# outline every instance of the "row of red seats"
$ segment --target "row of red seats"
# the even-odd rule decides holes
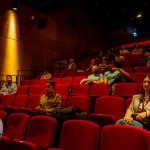
[[[97,114],[104,114],[111,115],[115,117],[115,121],[123,117],[126,110],[129,106],[132,98],[128,98],[127,101],[125,98],[117,96],[109,96],[95,97],[95,99],[92,99],[94,98],[87,96],[83,96],[79,95],[77,96],[72,96],[68,97],[62,96],[62,107],[65,108],[71,106],[77,106],[83,111],[87,111],[89,115],[90,114],[92,113]],[[8,114],[15,112],[23,112],[29,114],[30,114],[34,111],[35,107],[39,104],[40,98],[41,95],[34,95],[30,96],[26,95],[5,95],[1,97],[0,108],[1,110],[5,110]]]
[[[55,133],[57,125],[57,120],[54,118],[46,116],[37,116],[31,117],[28,115],[24,113],[13,113],[9,115],[8,116],[8,117],[4,131],[4,135],[3,135],[1,140],[0,141],[0,148],[3,150],[40,150],[44,148],[46,148],[50,146],[53,146],[54,142]],[[0,112],[0,116],[5,115],[5,112],[1,110]]]
[[[62,71],[64,70],[60,70],[60,71],[53,74],[52,75],[53,78],[57,78],[60,77],[58,78],[71,77],[69,76],[74,77],[83,76],[87,76],[93,73],[90,71],[87,72],[83,70],[84,71],[79,72],[73,71],[75,70],[64,72]],[[129,73],[150,73],[150,67],[144,66],[136,67],[132,68],[134,67],[131,67],[131,65],[128,65],[128,67],[123,67],[123,69]],[[100,72],[98,72],[103,74],[108,70],[104,70],[104,71]]]
[[[109,96],[110,94],[110,85],[108,84],[91,84],[93,85],[85,84],[74,84],[71,86],[68,84],[56,84],[55,88],[55,92],[58,93],[63,96],[76,95],[81,95],[98,96]],[[125,96],[132,97],[132,96],[141,92],[142,86],[141,84],[133,83],[119,83],[115,85],[114,91],[114,95],[117,96]],[[46,93],[46,89],[45,86],[35,85],[33,86],[18,86],[17,93],[18,94],[27,94],[31,95],[36,94],[44,94]]]
[[[56,73],[52,75],[54,79],[57,78],[61,79],[60,80],[59,83],[66,83],[66,81],[69,81],[70,84],[75,84],[80,83],[80,82],[83,78],[87,78],[88,75],[93,73],[91,71],[85,72],[79,72],[69,71],[71,72],[63,73]],[[139,79],[143,73],[143,75],[147,73],[150,73],[150,67],[143,66],[141,67],[134,67],[134,69],[131,67],[124,67],[123,69],[127,72],[131,74],[131,76],[138,76]],[[45,79],[41,80],[37,79],[32,79],[30,80],[22,80],[20,83],[20,85],[30,85],[28,86],[35,85],[43,85],[41,86],[45,85],[45,84],[47,80]],[[104,74],[105,72],[106,71],[101,72]]]
[[[53,78],[53,80],[54,80],[56,84],[70,84],[68,85],[76,84],[80,84],[80,81],[85,78],[87,78],[87,76],[83,76],[73,77],[69,76],[71,77],[66,77],[60,78],[62,77]],[[147,73],[129,73],[129,76],[130,82],[138,83],[142,83],[143,82],[143,78],[145,77]],[[125,70],[125,71],[129,72],[126,70]],[[150,74],[150,71],[149,72]]]
[[[87,78],[87,76],[80,76],[76,77],[71,76],[67,77],[62,77],[64,78],[60,77],[56,77],[52,79],[54,80],[56,84],[67,84],[71,85],[76,84],[80,84],[80,81],[85,78]],[[45,86],[45,85],[47,81],[46,79],[42,80],[34,79],[30,79],[32,80],[23,80],[20,82],[20,86],[27,85],[27,86],[38,85]],[[129,75],[129,79],[130,78],[132,82],[138,83],[142,83],[143,79],[146,75],[146,73],[130,73]]]
[[[68,120],[63,123],[59,142],[59,146],[54,147],[54,140],[56,132],[57,125],[57,121],[53,118],[48,116],[35,116],[30,118],[28,115],[21,113],[14,113],[9,115],[4,133],[0,142],[0,146],[2,150],[45,150],[102,150],[109,150],[113,149],[118,150],[122,149],[123,150],[127,150],[125,149],[132,150],[134,149],[139,150],[143,149],[150,150],[150,133],[146,130],[131,126],[113,125],[107,125],[102,128],[95,123],[87,120]],[[1,110],[0,113],[1,115]]]

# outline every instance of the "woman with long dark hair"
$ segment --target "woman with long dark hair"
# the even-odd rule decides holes
[[[144,120],[147,118],[150,119],[150,74],[147,74],[145,78],[143,80],[142,89],[140,94],[134,95],[130,105],[125,114],[125,116],[124,118],[117,121],[116,124],[130,125],[135,126],[142,128],[145,128]]]

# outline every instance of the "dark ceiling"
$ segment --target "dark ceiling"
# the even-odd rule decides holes
[[[125,29],[129,27],[133,28],[132,29],[136,28],[139,35],[142,36],[150,36],[150,0],[100,0],[15,0],[17,1],[32,8],[33,9],[44,14],[47,14],[62,8],[68,7],[69,5],[73,5],[77,7],[87,14],[91,19],[93,23],[98,23],[102,25],[107,29],[110,30],[122,28]],[[141,18],[137,18],[137,16],[140,12],[143,16]]]

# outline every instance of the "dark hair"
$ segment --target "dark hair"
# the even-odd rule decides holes
[[[110,60],[109,61],[108,60],[106,64],[108,65],[109,64],[114,64],[114,61]]]
[[[12,79],[12,76],[11,75],[7,75],[6,78],[9,77]]]
[[[139,86],[141,86],[141,90],[138,92],[143,95],[145,94],[145,90],[143,88],[143,83]],[[146,74],[146,76],[142,79],[144,80],[147,76],[150,80],[150,74]]]
[[[53,88],[55,85],[55,83],[52,79],[48,79],[46,83],[52,84],[51,85]]]

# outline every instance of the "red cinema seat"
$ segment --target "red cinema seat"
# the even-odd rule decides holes
[[[55,77],[56,78],[53,78],[54,83],[55,81],[55,85],[56,85],[61,83],[61,78],[59,77]]]
[[[26,85],[22,86],[19,86],[18,85],[16,94],[23,95],[27,94],[28,92],[28,86]]]
[[[29,90],[28,94],[30,95],[34,95],[42,93],[41,92],[42,86],[40,85],[31,85],[33,86],[29,86]]]
[[[114,88],[114,92],[113,96],[118,96],[126,98],[132,97],[134,95],[138,94],[139,90],[138,92],[138,84],[136,83],[117,83]]]
[[[68,94],[70,85],[68,84],[57,84],[55,87],[55,93],[57,93],[61,95],[62,96],[66,96],[67,98]]]
[[[23,80],[21,81],[20,82],[21,87],[22,86],[26,85],[29,86],[29,80]]]
[[[25,136],[28,125],[30,118],[27,114],[21,113],[13,113],[8,116],[8,118],[5,129],[4,130],[4,135],[3,135],[1,140],[0,141],[0,149],[4,150],[8,150],[10,145],[12,141],[12,140],[17,139],[21,140],[21,139],[25,138]]]
[[[87,111],[89,115],[90,111],[91,101],[91,98],[87,96],[78,95],[80,96],[70,96],[67,100],[67,107],[72,106],[78,106],[81,110],[82,111]]]
[[[53,146],[54,143],[55,133],[57,125],[57,120],[55,118],[48,116],[35,116],[30,119],[28,130],[26,136],[27,137],[23,140],[19,140],[17,139],[13,140],[13,142],[11,146],[12,148],[12,150],[43,150],[47,148],[49,146]]]
[[[15,95],[11,94],[7,95],[3,95],[1,101],[0,105],[0,109],[2,109],[6,106],[12,106],[13,104],[13,100],[14,102]]]
[[[30,115],[31,115],[31,114],[37,106],[38,105],[40,101],[41,95],[33,95],[29,96],[29,97],[26,108],[19,108],[15,111],[20,112],[26,113]]]
[[[139,67],[134,67],[134,72],[137,73],[150,73],[150,66],[143,66]]]
[[[28,100],[29,96],[27,95],[16,95],[13,103],[12,106],[6,106],[5,105],[4,110],[9,114],[16,111],[17,109],[21,108],[25,108],[27,105]]]
[[[30,79],[29,82],[29,86],[37,85],[39,81],[39,79]]]
[[[65,84],[72,85],[73,83],[73,77],[63,77],[65,78],[61,78],[61,84]]]
[[[116,121],[124,117],[125,111],[125,99],[121,97],[109,96],[102,96],[104,97],[100,97],[96,98],[96,100],[94,114],[104,114],[111,115],[115,117]]]
[[[143,83],[143,80],[145,76],[146,78],[146,73],[130,73],[129,76],[130,80],[136,83]]]
[[[73,82],[73,84],[80,84],[80,81],[85,78],[87,78],[87,76],[75,76]]]
[[[4,124],[6,120],[7,114],[7,112],[3,110],[0,110],[0,118],[3,123]]]
[[[147,131],[143,129],[136,127],[132,126],[118,125],[109,125],[104,127],[103,127],[101,136],[100,141],[100,146],[99,150],[134,150],[132,149],[141,150],[149,150],[150,148],[150,133]]]
[[[116,123],[116,120],[114,116],[113,115],[103,114],[89,114],[88,116],[88,120],[89,120],[98,124],[100,126],[101,130],[104,126],[114,124]]]
[[[128,98],[126,101],[126,111],[128,109],[131,103],[132,99],[133,98]]]
[[[62,108],[68,107],[67,106],[67,97],[65,96],[61,96],[61,98],[62,104],[61,102]]]
[[[90,88],[90,94],[88,95],[93,96],[109,96],[110,94],[110,84],[106,84],[100,83],[102,84],[92,84]]]
[[[46,150],[97,150],[98,148],[98,144],[100,132],[100,127],[96,124],[92,122],[85,120],[67,120],[69,121],[65,121],[63,124],[62,130],[60,138],[59,148],[49,148]]]
[[[90,89],[90,85],[88,84],[75,84],[72,86],[72,90],[71,94],[74,95],[83,95],[88,96],[89,94]]]
[[[45,86],[47,81],[47,79],[42,79],[38,81],[38,85]]]

